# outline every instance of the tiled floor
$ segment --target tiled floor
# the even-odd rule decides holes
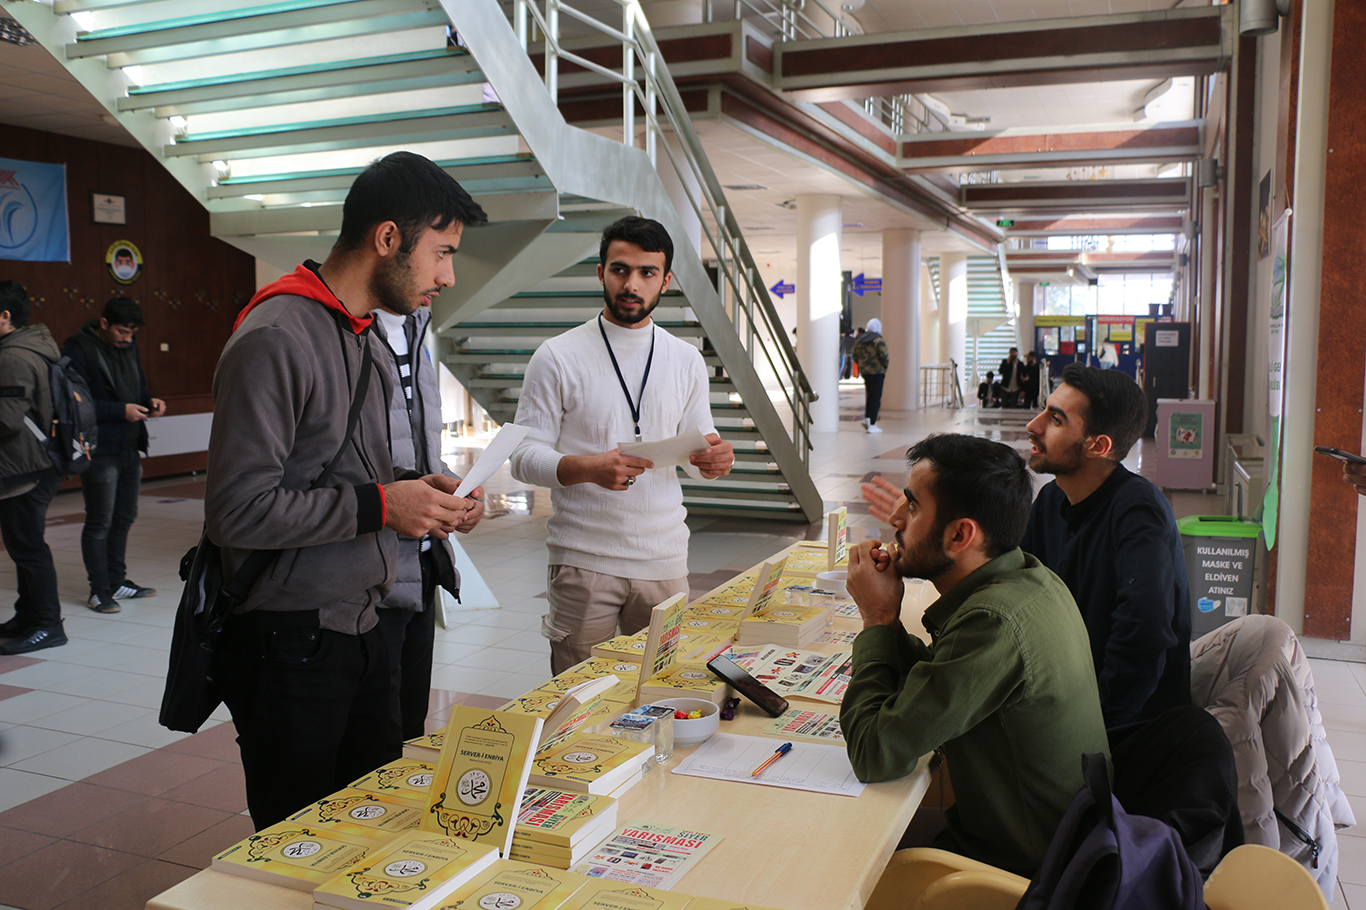
[[[122,614],[100,616],[83,607],[87,595],[79,551],[82,503],[79,494],[61,494],[50,508],[48,538],[57,561],[70,645],[24,657],[0,657],[0,909],[130,910],[206,865],[213,853],[250,833],[232,725],[222,710],[194,737],[169,732],[156,723],[178,581],[178,559],[197,538],[202,520],[202,478],[146,483],[130,543],[130,576],[161,593],[124,604]],[[453,612],[449,629],[437,633],[431,725],[439,725],[454,703],[498,704],[542,682],[548,674],[548,650],[538,631],[545,590],[544,522],[549,510],[548,493],[515,483],[503,472],[487,485],[495,508],[477,530],[459,541],[499,602],[501,608]],[[1021,413],[968,410],[884,414],[882,435],[867,435],[858,425],[862,393],[856,382],[841,388],[841,432],[816,434],[811,472],[829,507],[849,502],[856,536],[865,537],[877,527],[859,498],[859,483],[871,471],[904,476],[904,448],[929,432],[951,429],[984,435],[1027,449]],[[1317,659],[1312,661],[1324,717],[1353,810],[1366,822],[1366,665]],[[693,592],[700,593],[799,538],[819,536],[819,526],[695,518],[689,560]],[[1333,905],[1366,910],[1366,837],[1349,828],[1340,838],[1340,888]],[[1189,494],[1173,497],[1178,516],[1221,511],[1208,497]],[[0,604],[14,595],[13,563],[0,558]],[[470,451],[451,460],[456,471],[469,462]],[[1140,452],[1129,459],[1141,471]]]

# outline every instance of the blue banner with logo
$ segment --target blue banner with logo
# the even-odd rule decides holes
[[[30,261],[70,261],[70,253],[64,165],[29,162],[0,158],[0,259]]]

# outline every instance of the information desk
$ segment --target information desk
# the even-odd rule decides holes
[[[897,781],[870,785],[856,798],[676,775],[670,771],[693,747],[677,747],[671,760],[654,768],[619,801],[619,822],[638,820],[693,828],[723,836],[721,841],[676,886],[675,891],[788,910],[859,910],[864,906],[925,791],[929,777],[927,755],[911,776]],[[206,869],[148,902],[147,910],[310,910],[312,895]],[[771,718],[743,699],[734,721],[722,722],[721,731],[757,735]],[[909,630],[920,633],[921,591],[910,584],[902,617]],[[839,706],[799,699],[793,705],[836,714]],[[833,629],[861,629],[858,619],[835,618]],[[826,645],[809,645],[810,650],[836,650]]]

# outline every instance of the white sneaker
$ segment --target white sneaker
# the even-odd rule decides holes
[[[874,424],[872,424],[867,427],[867,432],[871,434],[879,434],[883,432],[881,428]]]
[[[867,417],[860,419],[861,425],[865,427],[865,430],[869,425],[869,421]]]

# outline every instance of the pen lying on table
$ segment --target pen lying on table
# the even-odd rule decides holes
[[[752,772],[752,777],[756,777],[767,768],[792,749],[792,743],[788,742],[781,745],[768,759]]]

